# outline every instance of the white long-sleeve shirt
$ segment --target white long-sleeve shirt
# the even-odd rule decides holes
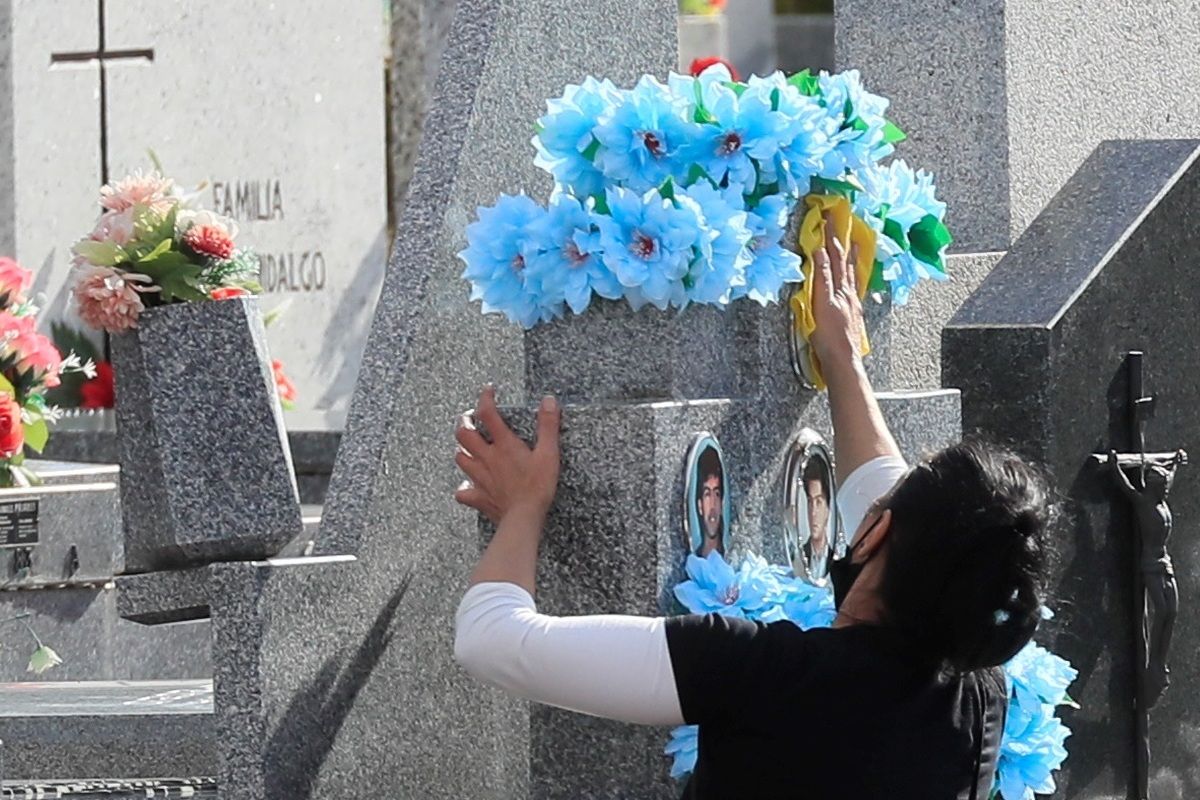
[[[518,585],[504,582],[490,582],[473,585],[462,599],[456,617],[455,659],[475,678],[522,698],[582,713],[633,723],[676,726],[684,722],[666,635],[664,618],[612,615],[557,617],[538,613],[533,597]],[[872,502],[889,491],[908,468],[899,457],[879,457],[857,468],[840,487],[837,500],[845,529],[854,534]]]

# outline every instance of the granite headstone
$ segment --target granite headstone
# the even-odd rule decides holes
[[[1006,250],[1101,140],[1111,138],[1173,138],[1200,133],[1200,66],[1192,56],[1200,44],[1200,16],[1171,0],[1044,3],[1038,0],[841,0],[835,4],[837,67],[862,69],[868,87],[891,98],[894,120],[911,135],[903,150],[908,162],[934,171],[950,208],[948,221],[963,252]]]
[[[387,202],[384,118],[384,13],[379,4],[278,3],[265,0],[216,0],[200,9],[178,0],[4,0],[1,50],[0,151],[7,174],[0,197],[0,250],[37,270],[36,290],[46,293],[51,318],[68,314],[70,247],[96,219],[96,191],[103,182],[150,166],[149,150],[187,190],[199,186],[198,201],[238,222],[241,243],[260,251],[267,309],[286,304],[287,312],[269,331],[273,356],[284,361],[299,390],[295,424],[309,429],[340,429],[385,263]]]
[[[1158,397],[1155,419],[1147,426],[1147,450],[1195,449],[1200,423],[1200,348],[1196,343],[1193,312],[1200,304],[1200,289],[1192,277],[1194,255],[1200,245],[1196,215],[1200,205],[1200,141],[1103,142],[1035,220],[952,319],[944,334],[943,382],[963,389],[963,427],[1011,445],[1050,470],[1065,501],[1050,603],[1058,614],[1038,638],[1080,670],[1071,694],[1082,708],[1064,711],[1070,756],[1058,778],[1061,796],[1069,798],[1135,798],[1133,572],[1137,563],[1128,508],[1112,489],[1109,476],[1089,462],[1092,453],[1130,452],[1125,353],[1145,350],[1147,389]],[[1200,791],[1200,703],[1200,666],[1194,657],[1200,636],[1190,608],[1198,594],[1200,482],[1186,467],[1177,479],[1169,501],[1176,521],[1172,547],[1182,609],[1175,627],[1171,686],[1151,715],[1151,798],[1190,798]]]

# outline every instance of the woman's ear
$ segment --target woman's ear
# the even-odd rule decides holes
[[[864,534],[852,559],[852,563],[863,563],[874,555],[885,542],[890,531],[892,519],[892,510],[885,508],[878,518]]]

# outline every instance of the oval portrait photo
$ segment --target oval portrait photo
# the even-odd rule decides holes
[[[706,432],[696,435],[690,448],[686,464],[685,484],[684,528],[690,553],[703,557],[714,551],[724,556],[728,554],[731,531],[731,499],[728,487],[723,451],[715,436]]]
[[[828,575],[828,567],[837,546],[838,518],[836,507],[836,489],[831,455],[820,436],[811,430],[805,430],[795,439],[785,469],[785,512],[784,541],[786,554],[796,576],[822,587]]]

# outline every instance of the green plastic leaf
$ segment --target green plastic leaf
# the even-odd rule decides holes
[[[748,85],[740,82],[729,81],[724,83],[725,86],[733,91],[739,97],[743,95],[748,88]]]
[[[819,79],[811,74],[811,70],[805,69],[793,75],[788,79],[788,83],[798,89],[803,95],[810,96],[818,96],[820,93]]]
[[[15,398],[16,394],[15,388],[9,380],[2,375],[0,375],[0,392],[6,393]]]
[[[601,192],[591,196],[591,198],[595,212],[604,215],[611,215],[611,210],[608,204],[606,194]]]
[[[152,259],[139,263],[138,270],[149,277],[161,290],[161,298],[164,303],[179,301],[192,301],[206,299],[206,293],[200,289],[198,279],[203,270],[202,266],[192,264],[186,255],[175,251],[167,251]]]
[[[894,144],[902,142],[908,138],[906,133],[896,125],[890,121],[886,121],[884,128],[884,142],[890,144]]]
[[[910,248],[909,240],[900,224],[890,218],[884,222],[883,233],[894,241],[898,245],[906,251]]]
[[[49,429],[47,424],[44,419],[40,419],[34,422],[23,424],[25,443],[26,445],[39,454],[42,453],[49,438]]]
[[[856,118],[849,125],[850,129],[861,133],[869,130],[869,125],[861,118]],[[850,107],[848,103],[846,107]]]
[[[101,266],[114,266],[126,260],[125,253],[121,247],[111,242],[101,242],[89,240],[85,240],[77,243],[72,250],[76,255],[80,256],[93,264]]]
[[[875,263],[868,286],[868,291],[874,293],[884,293],[889,290],[889,286],[883,275],[883,266],[882,262],[877,260]]]
[[[674,201],[676,196],[675,192],[676,186],[673,178],[668,177],[661,185],[659,188],[659,194],[665,199]]]
[[[582,153],[583,157],[593,163],[601,147],[601,142],[597,139],[593,138],[592,142],[588,146]]]
[[[852,198],[856,192],[860,191],[862,187],[855,182],[851,182],[847,180],[836,180],[823,178],[818,176],[812,179],[812,192],[820,194],[840,195]]]
[[[698,164],[692,164],[689,170],[687,178],[687,185],[693,185],[703,178],[714,183],[706,170]]]
[[[173,244],[173,239],[169,238],[163,240],[145,255],[140,257],[137,263],[140,264],[144,262],[152,261],[158,258],[170,250]]]
[[[942,254],[947,246],[952,243],[953,239],[947,227],[933,215],[927,215],[909,230],[909,239],[913,256],[945,274],[945,267]]]
[[[54,650],[47,646],[43,645],[36,649],[30,659],[28,666],[28,671],[36,675],[40,675],[52,668],[63,663],[62,659]]]

